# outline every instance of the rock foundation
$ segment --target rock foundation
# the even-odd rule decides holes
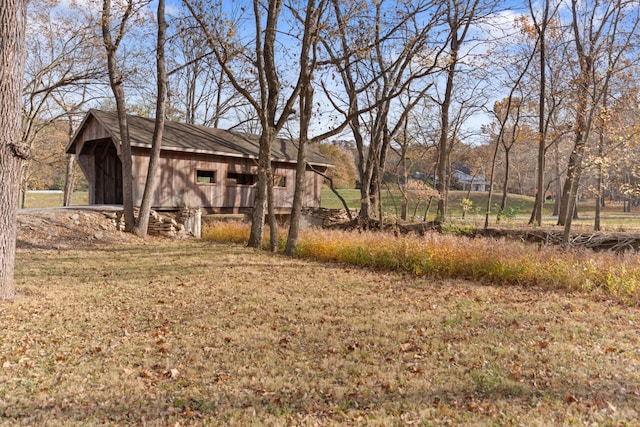
[[[194,223],[194,219],[199,219],[199,211],[184,210],[175,216],[166,214],[164,215],[152,210],[150,213],[147,234],[152,235],[173,238],[199,237],[199,220],[196,228]],[[104,212],[105,216],[110,219],[118,231],[125,231],[125,226],[124,211],[116,212]],[[139,214],[139,209],[135,209],[133,214],[137,217]],[[185,222],[189,222],[189,227],[185,227]]]

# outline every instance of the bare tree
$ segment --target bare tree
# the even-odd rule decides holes
[[[537,18],[534,8],[532,0],[528,0],[530,13],[537,36],[537,44],[539,60],[538,127],[538,151],[537,162],[536,191],[534,205],[529,223],[535,223],[542,225],[542,213],[545,196],[544,177],[547,146],[546,137],[547,133],[548,121],[545,110],[546,109],[547,73],[546,57],[547,43],[547,30],[550,21],[557,10],[557,5],[551,10],[551,0],[544,0],[541,16]]]
[[[394,168],[397,176],[396,180],[397,186],[401,194],[400,218],[404,220],[408,219],[410,196],[417,195],[419,200],[426,194],[435,195],[435,190],[430,194],[428,187],[424,182],[417,183],[410,180],[410,174],[416,162],[424,158],[429,149],[435,148],[433,129],[425,129],[429,122],[426,115],[430,112],[428,106],[422,105],[418,110],[408,107],[414,104],[412,91],[408,89],[400,98],[402,106],[401,110],[410,110],[410,113],[403,122],[401,130],[394,139],[390,147],[397,157],[396,163]],[[419,103],[424,105],[425,98]],[[417,206],[412,216],[415,217]]]
[[[99,84],[104,76],[104,72],[95,53],[97,41],[94,35],[95,23],[89,19],[87,24],[78,26],[76,22],[86,16],[74,8],[67,8],[64,13],[57,13],[55,7],[46,3],[30,4],[28,9],[30,25],[27,30],[27,60],[25,68],[25,79],[23,93],[23,112],[21,140],[33,150],[35,142],[42,131],[52,126],[60,119],[67,116],[67,111],[59,106],[58,99],[71,92],[79,93],[81,98],[86,99],[86,93],[90,87]],[[21,173],[21,205],[23,208],[31,176],[31,161],[25,161]]]
[[[186,16],[180,16],[175,19],[173,26],[177,27],[176,33],[168,39],[168,67],[173,69],[168,71],[169,83],[168,112],[172,115],[181,117],[186,123],[217,127],[234,125],[242,123],[243,119],[236,121],[234,115],[247,105],[247,100],[233,88],[216,59],[200,29],[194,22],[188,11]],[[244,83],[250,86],[256,86],[246,79]]]
[[[229,20],[221,19],[212,19],[209,13],[195,1],[184,0],[192,15],[204,33],[208,44],[229,81],[238,92],[242,94],[257,113],[261,126],[261,132],[259,141],[258,172],[252,217],[252,224],[248,247],[260,248],[263,244],[265,210],[268,209],[271,249],[274,250],[277,242],[277,228],[273,203],[273,176],[271,164],[271,149],[273,142],[291,115],[300,90],[300,77],[291,85],[291,89],[287,95],[283,95],[283,88],[276,61],[276,43],[283,4],[283,0],[271,0],[264,4],[257,0],[253,0],[251,7],[242,8],[244,13],[252,13],[253,27],[251,45],[243,45],[241,41],[233,38],[237,35],[236,29],[229,25]],[[251,92],[243,82],[250,76],[257,81],[258,89],[257,94]],[[232,67],[234,59],[240,72]],[[223,15],[222,8],[218,5],[218,12]]]
[[[293,256],[298,240],[301,216],[301,210],[306,187],[306,172],[307,168],[306,153],[309,140],[309,130],[313,114],[314,89],[312,82],[317,62],[317,57],[316,53],[318,42],[319,29],[323,15],[326,2],[321,0],[316,5],[316,0],[308,0],[303,17],[299,16],[296,10],[292,8],[294,15],[305,24],[301,43],[300,64],[300,84],[299,107],[300,113],[297,163],[296,168],[296,178],[289,230],[284,254]]]
[[[71,87],[67,90],[56,93],[53,97],[59,109],[63,112],[67,122],[67,132],[68,138],[70,141],[76,130],[76,126],[84,115],[82,111],[86,104],[94,101],[96,97],[89,94],[90,85],[84,85],[79,88]],[[70,206],[72,202],[72,196],[74,191],[76,162],[75,164],[75,154],[67,154],[63,200],[63,206]]]
[[[165,62],[165,53],[166,31],[167,25],[165,17],[165,0],[158,0],[157,13],[157,33],[156,56],[157,80],[157,97],[155,113],[155,120],[151,151],[147,171],[146,180],[139,213],[133,232],[140,237],[145,237],[147,233],[152,200],[156,187],[158,179],[157,173],[158,171],[164,128],[167,99],[167,74]]]
[[[124,77],[118,66],[117,52],[124,38],[129,21],[141,5],[135,3],[135,0],[126,0],[119,23],[112,27],[112,11],[111,0],[103,0],[102,7],[102,18],[101,23],[103,40],[107,56],[107,65],[110,85],[115,99],[118,117],[120,137],[119,157],[122,163],[123,205],[126,231],[132,231],[135,225],[133,198],[132,154],[127,119],[127,110],[125,102]]]
[[[302,205],[306,187],[306,169],[310,169],[327,179],[332,190],[342,202],[350,219],[351,212],[343,199],[334,187],[333,180],[315,169],[307,163],[307,146],[316,144],[343,131],[350,122],[351,117],[347,116],[342,122],[313,137],[309,136],[314,109],[314,88],[313,81],[318,63],[318,49],[320,42],[320,30],[324,26],[325,12],[328,0],[308,0],[303,16],[296,10],[293,2],[289,3],[289,9],[303,26],[303,36],[301,42],[300,67],[299,126],[298,151],[296,170],[296,179],[290,224],[285,251],[285,255],[293,255],[298,241]]]
[[[597,4],[575,0],[571,0],[571,27],[573,31],[575,52],[579,68],[578,74],[575,79],[576,112],[574,124],[573,148],[570,156],[560,209],[559,224],[564,226],[563,243],[568,244],[579,184],[584,165],[583,161],[586,147],[594,118],[599,110],[598,106],[614,73],[618,71],[618,64],[624,53],[630,46],[638,26],[640,17],[636,2],[620,0]],[[615,50],[613,55],[606,55],[610,48]]]
[[[383,1],[370,5],[364,2],[347,5],[333,0],[333,25],[330,32],[323,40],[323,46],[328,56],[326,63],[335,67],[331,72],[339,75],[341,87],[338,93],[325,82],[324,92],[331,104],[341,115],[349,120],[349,129],[354,138],[357,149],[357,162],[360,181],[360,220],[365,221],[372,217],[377,208],[377,214],[382,221],[382,206],[380,202],[381,183],[387,152],[393,139],[401,130],[408,114],[432,86],[425,78],[436,71],[443,47],[435,42],[435,47],[430,45],[441,11],[438,6],[430,2],[388,5]],[[412,102],[402,107],[397,98],[410,86],[415,81]],[[366,18],[371,24],[361,25]],[[390,7],[394,13],[387,13]]]
[[[0,165],[0,227],[2,231],[0,235],[0,301],[13,299],[15,294],[14,279],[14,270],[17,226],[16,219],[21,162],[29,157],[28,147],[20,139],[21,109],[21,100],[25,55],[26,1],[20,0],[0,0],[0,106]]]
[[[454,94],[454,86],[461,58],[463,56],[462,47],[472,25],[478,18],[482,4],[480,0],[448,0],[446,8],[446,24],[449,33],[447,59],[445,67],[446,79],[444,95],[440,103],[440,132],[438,146],[439,153],[436,188],[440,194],[438,202],[437,221],[444,221],[446,217],[448,196],[448,183],[449,175],[447,170],[448,162],[448,155],[451,145],[456,139],[452,137],[450,130],[450,112]]]

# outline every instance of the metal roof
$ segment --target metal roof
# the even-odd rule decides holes
[[[163,134],[162,145],[163,150],[186,152],[248,158],[258,158],[260,136],[251,134],[170,121],[166,121]],[[151,144],[155,123],[154,119],[131,115],[127,115],[131,146],[141,148],[151,148]],[[92,109],[87,114],[78,130],[67,147],[68,153],[92,116],[107,130],[116,145],[120,143],[120,137],[117,113]],[[281,138],[277,138],[272,145],[272,161],[297,163],[297,146],[294,141]],[[311,147],[307,151],[307,163],[323,166],[332,166],[331,161]]]

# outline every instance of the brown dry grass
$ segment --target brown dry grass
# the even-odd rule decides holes
[[[17,301],[0,305],[0,423],[6,425],[406,425],[411,424],[434,425],[636,425],[640,420],[640,311],[591,294],[483,285],[465,281],[436,280],[284,258],[231,245],[202,242],[155,242],[147,244],[78,251],[19,251],[17,267]]]

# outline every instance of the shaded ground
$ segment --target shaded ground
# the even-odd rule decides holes
[[[0,305],[0,425],[17,425],[379,425],[637,425],[640,421],[640,309],[623,306],[595,295],[576,294],[386,274],[335,265],[300,261],[234,246],[195,241],[156,240],[141,244],[88,247],[82,250],[20,250],[17,261],[17,301]]]

